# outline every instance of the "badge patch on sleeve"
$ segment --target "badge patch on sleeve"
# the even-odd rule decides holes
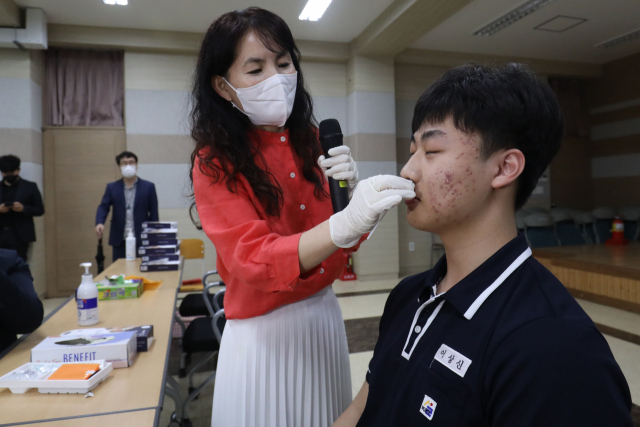
[[[441,363],[448,368],[463,378],[469,366],[472,362],[471,360],[444,344],[442,344],[434,357],[435,360]]]
[[[428,419],[432,421],[437,404],[433,399],[432,400],[429,396],[425,395],[424,398],[423,402],[420,409],[420,413],[421,413]]]

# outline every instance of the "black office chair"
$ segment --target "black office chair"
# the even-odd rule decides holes
[[[215,286],[215,282],[206,286],[203,292],[204,300],[210,313],[214,313],[211,317],[204,317],[196,319],[191,323],[187,329],[183,344],[184,351],[197,352],[209,352],[204,359],[195,366],[189,373],[189,393],[182,405],[181,411],[183,418],[179,421],[183,427],[191,425],[188,415],[188,404],[192,401],[197,399],[199,395],[206,386],[215,379],[216,373],[215,369],[196,389],[193,385],[193,376],[198,370],[202,366],[218,354],[219,349],[226,321],[223,308],[218,309],[215,314],[213,306],[219,307],[223,304],[225,289],[220,290],[213,296],[213,305],[208,297],[210,295],[208,291],[211,287]]]
[[[175,404],[175,412],[172,414],[169,426],[175,425],[181,427],[192,427],[188,412],[188,404],[197,398],[207,384],[215,380],[216,372],[215,370],[196,388],[190,387],[188,396],[183,400],[179,384],[170,376],[168,375],[165,390],[165,395],[171,398]],[[203,324],[196,327],[198,331],[203,331],[207,337],[201,336],[197,336],[198,342],[196,346],[200,347],[205,351],[216,348],[211,355],[212,356],[217,354],[226,322],[224,313],[224,309],[220,309],[211,317],[196,319]],[[219,308],[223,303],[225,288],[214,294],[214,304]],[[200,367],[196,365],[190,374],[190,381],[192,381],[192,374]],[[213,331],[214,341],[211,341],[209,331]],[[191,346],[191,338],[186,338],[187,345]],[[207,308],[213,311],[213,306],[207,302]],[[206,294],[213,284],[210,284],[205,290]],[[208,328],[204,328],[204,322],[208,322]],[[209,356],[204,360],[210,360]]]
[[[214,296],[205,290],[202,294],[196,293],[186,295],[181,304],[179,309],[179,313],[181,317],[204,316],[214,316],[208,309],[205,303],[205,298],[209,300],[212,304]],[[179,377],[183,378],[187,376],[186,367],[190,362],[190,356],[191,352],[184,351],[184,338],[187,329],[181,319],[177,318],[176,319],[182,330],[182,339],[181,346],[183,350],[181,357],[180,364]],[[218,274],[216,269],[203,274],[202,283],[205,287],[208,286],[207,281],[207,277]],[[220,281],[210,283],[214,286],[224,286],[224,282]]]

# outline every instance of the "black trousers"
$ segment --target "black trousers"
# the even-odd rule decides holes
[[[25,242],[21,241],[15,230],[11,227],[3,227],[0,231],[0,248],[16,250],[19,256],[26,262],[27,260],[27,255],[29,246],[29,242]]]

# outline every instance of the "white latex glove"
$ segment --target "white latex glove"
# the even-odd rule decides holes
[[[350,193],[357,184],[359,175],[356,164],[352,157],[348,146],[342,145],[329,150],[328,154],[333,157],[327,158],[323,155],[318,158],[318,163],[327,177],[331,177],[336,180],[339,181],[343,180],[349,182]]]
[[[412,181],[394,175],[378,175],[362,181],[356,187],[352,198],[348,206],[342,211],[330,216],[330,232],[332,240],[338,247],[345,248],[355,246],[363,235],[373,230],[387,211],[401,203],[403,199],[408,200],[415,198],[414,185]]]

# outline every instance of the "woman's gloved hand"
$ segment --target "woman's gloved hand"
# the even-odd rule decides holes
[[[356,164],[351,155],[349,147],[342,145],[329,150],[328,154],[333,157],[327,158],[323,155],[318,158],[318,163],[327,177],[330,177],[338,181],[344,180],[348,182],[349,184],[350,195],[357,184],[359,175]]]
[[[335,245],[342,248],[348,248],[356,245],[364,234],[372,231],[380,220],[385,212],[401,203],[403,199],[408,200],[415,198],[414,185],[412,181],[394,175],[378,175],[362,181],[356,187],[349,205],[342,211],[331,216],[329,221],[331,238]]]

